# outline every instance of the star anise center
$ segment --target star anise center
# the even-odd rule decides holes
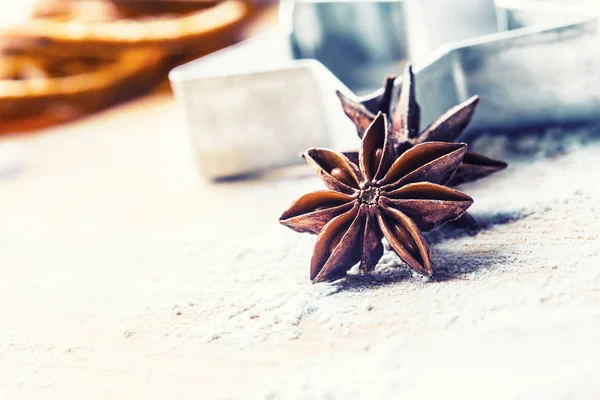
[[[372,205],[376,205],[381,194],[379,188],[370,186],[365,184],[365,187],[360,191],[359,196],[359,201],[364,204]]]

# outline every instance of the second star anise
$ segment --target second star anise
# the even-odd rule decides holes
[[[454,175],[464,156],[467,148],[466,144],[458,143],[429,142],[416,145],[403,153],[398,157],[389,136],[387,117],[380,113],[365,131],[358,155],[358,166],[342,154],[330,150],[314,148],[307,151],[303,156],[314,168],[329,190],[313,192],[300,197],[280,218],[281,223],[299,232],[310,232],[318,235],[311,262],[310,277],[313,282],[331,281],[343,277],[351,267],[360,262],[360,272],[371,271],[383,255],[382,237],[386,239],[396,254],[414,270],[423,275],[432,276],[431,253],[421,232],[430,230],[444,223],[461,217],[474,201],[466,194],[444,186]]]
[[[390,115],[390,141],[398,154],[418,144],[432,141],[453,142],[457,139],[470,122],[480,101],[479,96],[474,96],[449,110],[432,123],[424,130],[420,132],[420,108],[416,100],[414,76],[411,66],[407,64],[402,80],[401,88],[397,101],[393,101],[393,97],[395,77],[391,76],[385,79],[382,93],[367,101],[361,103],[344,96],[341,92],[337,92],[344,111],[356,126],[358,135],[361,139],[366,129],[374,119],[378,111]],[[455,185],[479,179],[506,168],[507,164],[503,161],[495,160],[473,152],[466,152],[462,162],[449,185]],[[358,153],[353,152],[345,154],[351,159],[356,159]]]

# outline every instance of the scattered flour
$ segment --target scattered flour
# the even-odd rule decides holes
[[[200,297],[185,301],[199,306],[177,308],[178,312],[190,318],[184,328],[203,341],[244,347],[272,341],[299,340],[315,325],[345,330],[349,334],[356,330],[385,325],[416,331],[430,326],[441,329],[471,324],[485,317],[489,311],[507,307],[500,298],[488,297],[483,288],[521,273],[536,273],[543,269],[543,276],[574,268],[589,263],[588,258],[598,254],[598,231],[600,216],[596,209],[600,198],[600,188],[589,184],[591,178],[600,176],[596,160],[600,151],[600,126],[572,130],[555,129],[512,136],[482,137],[474,142],[473,148],[495,157],[508,160],[511,164],[510,169],[478,182],[460,187],[477,200],[471,210],[482,230],[473,237],[448,225],[426,235],[434,253],[435,275],[431,280],[414,274],[391,252],[387,252],[374,273],[368,276],[351,275],[346,279],[330,284],[310,285],[305,273],[315,236],[295,234],[284,229],[277,234],[279,250],[269,254],[251,239],[245,249],[238,249],[234,264],[253,265],[253,271],[249,271],[229,291],[205,289]],[[557,301],[562,295],[558,289],[547,289],[542,277],[539,290],[504,294],[508,303],[528,301],[530,296],[539,297],[538,301]],[[315,179],[302,177],[288,185],[280,182],[277,186],[297,195],[315,184]],[[464,287],[474,280],[487,282],[474,294],[481,299],[467,311]],[[448,314],[448,302],[461,303],[454,313]],[[403,307],[389,307],[390,303],[409,304],[410,311]],[[244,288],[248,279],[253,282],[251,291]]]
[[[447,225],[426,235],[434,256],[434,278],[417,277],[389,251],[371,276],[352,275],[332,284],[310,285],[307,274],[315,236],[296,233],[276,223],[281,211],[304,192],[323,188],[307,167],[294,170],[296,174],[202,185],[194,175],[180,177],[189,165],[179,160],[169,128],[159,142],[145,131],[107,167],[101,146],[111,151],[121,150],[122,133],[111,129],[87,152],[71,152],[57,136],[47,135],[48,142],[30,143],[45,148],[56,139],[52,158],[44,161],[49,168],[32,168],[15,180],[21,188],[4,185],[3,201],[9,204],[1,222],[0,238],[12,251],[0,253],[0,265],[8,271],[0,282],[7,302],[3,340],[0,345],[2,389],[30,390],[39,397],[94,392],[98,398],[134,396],[146,398],[294,399],[423,399],[427,398],[496,399],[598,399],[600,358],[594,356],[600,334],[600,128],[594,127],[523,133],[517,136],[485,136],[474,141],[472,149],[510,161],[510,168],[489,178],[459,188],[476,199],[471,211],[482,228],[474,237]],[[72,171],[72,157],[81,157],[77,171],[66,185],[61,177]],[[140,165],[129,156],[134,148],[149,159]],[[96,201],[99,189],[105,194],[101,205]],[[80,140],[80,132],[73,132],[69,140]],[[106,167],[115,174],[106,179]]]

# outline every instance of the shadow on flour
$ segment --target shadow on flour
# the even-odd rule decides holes
[[[509,261],[510,257],[504,256],[496,251],[486,253],[478,252],[474,253],[454,252],[441,249],[434,249],[434,276],[430,278],[423,278],[423,281],[440,282],[457,279],[462,280],[469,280],[468,275],[479,272],[488,268],[504,264]],[[417,279],[410,268],[398,260],[398,264],[393,264],[380,265],[371,273],[367,275],[350,274],[344,279],[335,283],[336,288],[335,292],[359,290],[378,287]],[[479,225],[479,230],[475,233],[448,225],[426,234],[426,240],[432,246],[447,241],[475,235],[496,226],[510,223],[526,217],[532,213],[523,211],[482,214],[475,215]]]
[[[506,265],[512,261],[513,255],[511,254],[505,255],[496,250],[469,252],[458,251],[438,250],[434,256],[434,275],[431,280],[438,282],[442,282],[452,280],[472,280],[472,274],[485,271],[490,268]]]
[[[374,288],[410,280],[412,279],[412,272],[406,265],[399,265],[396,267],[390,267],[378,268],[368,275],[350,274],[344,279],[334,283],[337,289],[336,293],[342,291],[360,291],[364,289]]]
[[[218,178],[213,181],[216,183],[228,183],[230,184],[252,182],[268,182],[293,181],[306,179],[316,177],[312,168],[304,162],[298,162],[300,163],[275,168],[224,177]]]
[[[426,233],[425,236],[428,244],[433,245],[441,243],[448,240],[457,239],[470,236],[475,236],[479,233],[483,232],[497,226],[506,224],[517,221],[526,217],[532,213],[523,210],[518,211],[490,213],[483,213],[473,215],[477,221],[478,225],[478,229],[475,231],[457,227],[451,224],[447,224],[431,232]]]
[[[502,134],[484,134],[468,140],[470,150],[478,152],[493,158],[501,159],[511,164],[528,163],[535,160],[560,157],[584,146],[600,142],[600,123],[593,124],[549,127]]]
[[[442,250],[435,253],[434,262],[434,275],[430,278],[418,278],[409,267],[402,263],[395,266],[378,267],[373,273],[366,275],[350,274],[344,279],[335,283],[336,289],[332,294],[342,291],[358,291],[410,281],[416,282],[420,281],[432,283],[456,280],[472,280],[472,275],[496,266],[504,265],[509,262],[511,257],[500,254],[496,251],[470,253],[446,251]]]

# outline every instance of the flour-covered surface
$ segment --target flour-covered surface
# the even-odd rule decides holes
[[[0,139],[14,141],[27,159],[18,174],[6,174],[0,180],[0,398],[113,399],[149,398],[174,399],[422,399],[433,398],[490,399],[598,399],[600,394],[598,345],[600,338],[600,126],[477,139],[476,150],[511,161],[511,169],[461,189],[476,199],[472,211],[483,229],[473,237],[447,226],[428,235],[434,253],[436,276],[428,281],[413,275],[395,256],[387,255],[373,276],[352,276],[333,284],[310,285],[307,275],[315,236],[296,233],[278,224],[277,219],[290,202],[305,192],[323,186],[304,166],[250,179],[210,184],[199,179],[189,139],[170,100],[154,97],[90,119],[40,134]]]

